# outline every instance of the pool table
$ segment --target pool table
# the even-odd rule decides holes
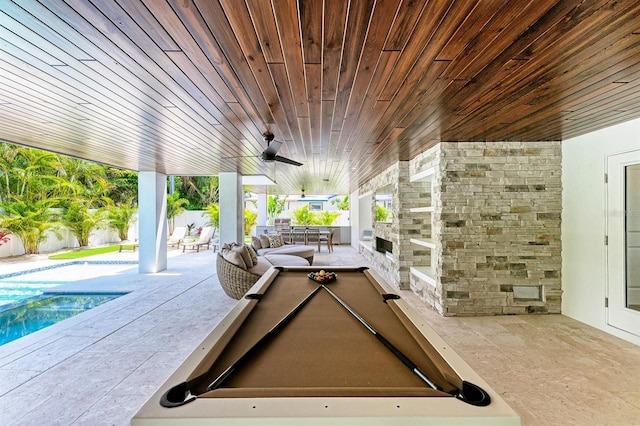
[[[131,425],[190,424],[237,425],[380,425],[384,424],[403,425],[520,425],[519,417],[425,322],[375,271],[362,267],[325,267],[336,275],[334,280],[320,282],[309,278],[309,274],[318,273],[319,267],[273,268],[260,279],[138,412],[131,421]]]

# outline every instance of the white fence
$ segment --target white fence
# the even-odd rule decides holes
[[[68,229],[64,228],[60,230],[61,239],[52,232],[48,232],[46,241],[40,244],[40,253],[48,253],[70,248],[75,248],[79,247],[78,241]],[[186,226],[194,223],[194,233],[196,228],[205,226],[208,221],[208,217],[203,216],[204,211],[186,211],[179,215],[174,220],[175,226]],[[93,230],[89,239],[89,246],[94,247],[103,245],[116,243],[120,241],[117,231],[110,229]],[[25,252],[21,239],[15,235],[10,235],[8,242],[0,245],[0,258],[6,257],[23,255]],[[129,229],[128,236],[129,240],[136,240],[138,235],[138,222],[136,213]]]

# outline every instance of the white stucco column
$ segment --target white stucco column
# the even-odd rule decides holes
[[[233,242],[243,242],[243,224],[244,216],[242,175],[236,172],[225,172],[219,174],[219,227],[220,245]]]
[[[268,194],[257,194],[257,211],[258,215],[257,220],[257,226],[266,226],[268,219]]]
[[[166,181],[166,175],[155,172],[138,172],[138,196],[139,210],[138,214],[139,226],[139,273],[154,273],[167,269],[167,234],[166,201],[167,186]]]

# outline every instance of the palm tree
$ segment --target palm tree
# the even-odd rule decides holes
[[[331,204],[333,204],[339,210],[340,210],[344,211],[349,210],[350,205],[349,204],[349,195],[345,195],[343,199],[335,198],[331,200]]]
[[[138,175],[136,172],[109,167],[106,172],[107,180],[111,183],[111,187],[108,189],[107,196],[116,205],[126,204],[133,205],[137,205],[138,189]]]
[[[203,217],[208,215],[208,220],[207,224],[208,226],[212,226],[219,229],[219,205],[217,204],[213,204],[205,207],[206,212],[204,214],[203,212]]]
[[[57,197],[65,188],[68,188],[67,182],[57,176],[57,169],[59,164],[57,155],[55,154],[29,148],[19,147],[15,147],[15,150],[9,150],[13,155],[7,177],[6,182],[6,191],[4,200],[7,201],[18,198],[31,201]]]
[[[167,204],[166,215],[170,225],[169,234],[173,233],[175,217],[182,213],[185,209],[185,207],[190,202],[184,198],[180,198],[180,195],[177,191],[172,194],[167,194]]]
[[[88,201],[81,199],[74,199],[66,202],[60,217],[62,224],[69,229],[76,238],[80,247],[85,247],[89,245],[89,239],[91,232],[95,229],[103,227],[105,223],[105,211],[102,209],[90,209]]]
[[[13,201],[2,203],[0,210],[0,228],[5,229],[16,235],[22,240],[26,254],[37,254],[39,251],[39,245],[47,239],[47,231],[53,231],[61,239],[58,229],[60,224],[57,212],[51,208],[56,204],[56,200],[50,199],[43,199],[32,202],[27,202],[17,199]]]
[[[378,222],[386,222],[390,219],[389,218],[390,211],[384,207],[379,205],[375,205],[375,215],[376,219],[374,219]]]
[[[11,193],[12,183],[13,178],[14,160],[18,153],[18,147],[14,145],[4,143],[0,143],[0,203],[7,201]]]
[[[133,204],[133,200],[130,199],[127,203],[117,204],[119,205],[111,204],[107,209],[107,218],[109,226],[117,230],[119,238],[123,241],[128,240],[128,231],[138,207]]]
[[[267,204],[267,209],[269,224],[273,224],[275,219],[281,214],[284,209],[286,202],[286,197],[282,197],[278,195],[272,195],[268,197]]]
[[[317,213],[315,216],[315,221],[320,225],[328,226],[332,225],[335,221],[340,215],[340,213],[339,212],[331,211],[324,211]]]
[[[218,202],[218,176],[177,176],[176,186],[175,190],[180,193],[182,198],[186,198],[189,202],[189,209],[202,209],[206,206]]]
[[[136,173],[116,173],[106,166],[35,149],[0,142],[0,210],[3,222],[12,227],[0,225],[0,229],[6,229],[22,238],[26,253],[37,253],[39,244],[45,239],[44,232],[49,229],[54,230],[63,222],[76,237],[81,246],[87,245],[90,232],[97,227],[102,226],[102,210],[93,211],[111,203],[107,197],[115,185],[112,176],[124,176],[127,182],[138,180]],[[41,209],[45,207],[50,208],[61,207],[63,214],[58,216],[55,212],[46,213]],[[47,218],[52,220],[51,224],[44,224]],[[127,191],[131,192],[130,184]]]
[[[252,227],[256,225],[257,223],[257,219],[258,215],[257,212],[255,212],[249,209],[245,208],[244,211],[244,235],[246,236],[250,235]]]
[[[309,205],[305,203],[305,205],[297,209],[292,211],[291,218],[292,222],[297,225],[310,225],[314,224],[315,220],[314,213],[309,211]]]
[[[56,207],[59,200],[58,195],[68,187],[64,180],[59,178],[56,174],[59,162],[56,154],[9,144],[0,144],[0,173],[2,177],[0,187],[0,229],[5,229],[19,237],[22,241],[27,254],[33,254],[38,253],[40,244],[47,239],[47,231],[52,231],[59,237],[58,228],[60,224],[58,214],[50,208]]]

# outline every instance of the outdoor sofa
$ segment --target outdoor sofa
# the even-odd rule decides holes
[[[275,242],[274,247],[260,245],[260,247],[255,239],[251,244],[242,244],[238,243],[226,244],[221,248],[216,257],[216,268],[219,282],[226,294],[235,299],[240,299],[260,278],[271,266],[310,266],[313,261],[314,248],[309,246],[281,245]]]

